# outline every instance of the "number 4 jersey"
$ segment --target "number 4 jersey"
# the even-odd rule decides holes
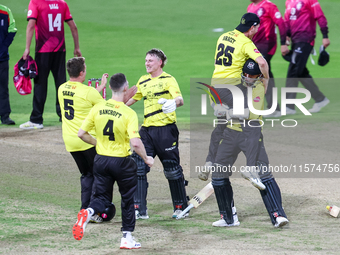
[[[222,34],[219,38],[217,42],[216,50],[215,55],[215,69],[213,75],[212,85],[221,84],[227,84],[236,85],[241,82],[241,78],[242,68],[244,64],[248,58],[256,59],[258,57],[262,55],[252,41],[241,32],[235,29],[235,30]]]
[[[64,23],[72,19],[72,15],[70,13],[69,8],[66,2],[62,0],[31,0],[28,7],[27,20],[32,19],[36,20],[35,30],[36,38],[36,52],[42,53],[45,52],[52,52],[65,51]]]
[[[87,132],[95,128],[97,142],[96,147],[97,154],[105,156],[118,157],[126,157],[131,154],[130,143],[130,139],[135,138],[140,138],[138,130],[138,120],[136,112],[127,106],[122,102],[120,102],[110,99],[108,101],[97,104],[93,107],[80,128]]]
[[[66,150],[70,152],[87,150],[93,146],[82,141],[77,135],[80,128],[84,120],[88,115],[93,106],[101,102],[106,102],[95,88],[87,86],[79,82],[74,82],[68,81],[60,86],[58,90],[58,97],[62,115],[62,131],[63,139],[65,144]],[[91,131],[90,134],[94,136],[95,135],[94,131]]]

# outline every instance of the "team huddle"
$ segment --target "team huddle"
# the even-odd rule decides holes
[[[163,167],[164,176],[168,181],[173,207],[170,218],[188,217],[190,211],[186,209],[189,205],[186,189],[188,182],[184,176],[178,147],[179,133],[177,126],[176,109],[184,104],[182,93],[175,78],[163,70],[168,58],[162,50],[154,48],[148,51],[145,56],[146,75],[142,75],[135,85],[130,88],[124,73],[117,73],[110,77],[107,73],[102,74],[101,83],[97,88],[84,85],[86,78],[86,65],[79,48],[78,32],[66,2],[62,0],[31,0],[29,4],[26,43],[23,60],[28,58],[34,30],[36,31],[36,49],[35,58],[39,73],[34,82],[33,109],[29,121],[19,126],[23,129],[43,129],[43,114],[47,93],[47,80],[49,72],[53,73],[57,90],[56,111],[62,123],[62,134],[66,149],[71,154],[79,169],[81,189],[81,205],[76,222],[72,228],[73,237],[78,241],[83,238],[87,224],[112,220],[117,210],[112,202],[114,184],[117,183],[121,197],[122,235],[120,249],[138,249],[142,245],[132,237],[136,221],[149,219],[147,197],[149,183],[147,177],[157,155]],[[308,58],[313,49],[316,35],[316,25],[318,21],[323,37],[322,42],[323,50],[329,45],[327,21],[317,0],[286,0],[286,10],[283,18],[275,4],[267,0],[252,0],[247,10],[234,30],[222,34],[217,41],[215,53],[215,67],[210,84],[218,94],[212,101],[221,103],[212,103],[214,114],[222,122],[212,132],[205,162],[205,172],[200,172],[197,178],[207,181],[211,172],[211,184],[215,193],[220,219],[211,224],[215,227],[240,226],[230,180],[232,171],[209,171],[213,169],[232,168],[241,150],[245,154],[247,171],[242,172],[242,177],[249,181],[259,191],[274,227],[282,227],[289,223],[287,216],[282,206],[281,191],[272,174],[268,169],[269,161],[264,145],[261,122],[263,117],[249,111],[247,90],[252,89],[251,100],[255,109],[264,110],[266,98],[268,109],[274,109],[272,114],[264,117],[281,117],[280,104],[273,105],[272,94],[275,86],[270,62],[277,48],[276,25],[279,30],[282,56],[289,61],[286,87],[297,87],[299,81],[310,91],[315,103],[309,112],[317,113],[330,102],[315,83],[306,66]],[[74,57],[67,61],[65,71],[65,43],[63,21],[69,25],[75,45]],[[238,87],[244,98],[244,114],[238,114],[233,111],[234,99],[229,85]],[[143,99],[144,105],[144,121],[139,128],[137,113],[129,106]],[[8,101],[1,116],[2,123],[11,125],[15,122],[9,118],[10,109]],[[106,86],[108,81],[113,96],[105,101],[100,93]],[[287,105],[286,114],[295,114],[294,105]],[[296,93],[287,93],[288,99],[296,99]],[[16,30],[11,24],[12,41]],[[56,40],[49,40],[49,32]],[[66,70],[70,78],[66,82]],[[251,124],[243,120],[251,120]]]

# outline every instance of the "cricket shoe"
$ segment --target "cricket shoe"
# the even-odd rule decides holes
[[[34,123],[30,121],[29,121],[25,123],[24,123],[19,126],[22,129],[43,129],[43,124]]]
[[[198,177],[199,179],[203,181],[207,181],[209,177],[210,172],[212,165],[213,165],[211,161],[207,161],[209,162],[206,162],[202,169],[203,170],[199,172]]]
[[[97,214],[95,214],[90,217],[90,222],[93,223],[102,223],[103,222],[103,218]]]
[[[140,243],[135,241],[133,235],[132,237],[131,232],[123,232],[123,237],[121,239],[120,249],[137,249],[141,248],[141,244]]]
[[[177,216],[181,214],[183,211],[179,209],[178,209],[176,210],[175,210],[172,216],[172,218],[177,218]],[[181,218],[184,218],[189,216],[189,212],[188,212],[184,214]]]
[[[212,223],[212,226],[217,227],[228,227],[239,226],[240,224],[241,223],[237,220],[238,221],[233,220],[235,221],[231,224],[228,224],[223,218],[219,220]]]
[[[148,213],[146,209],[146,214],[145,215],[141,215],[139,212],[139,210],[135,210],[135,216],[136,220],[139,219],[149,219]]]
[[[77,222],[74,225],[72,230],[73,232],[73,237],[77,240],[81,240],[84,234],[86,226],[88,223],[90,219],[89,215],[89,211],[85,209],[82,209],[78,214],[78,218]]]
[[[245,171],[241,172],[241,176],[246,179],[250,181],[252,185],[256,187],[257,189],[261,190],[265,190],[266,188],[264,184],[261,181],[255,169],[253,167],[252,169]]]
[[[274,226],[276,228],[282,227],[286,225],[288,223],[289,223],[288,219],[282,216],[278,216],[276,219],[276,222]]]
[[[322,102],[314,103],[314,104],[312,108],[310,109],[309,110],[310,113],[316,113],[320,111],[321,109],[322,108],[327,105],[330,101],[329,99],[325,97],[324,100],[320,101]]]

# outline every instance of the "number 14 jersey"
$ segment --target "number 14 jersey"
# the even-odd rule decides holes
[[[31,0],[28,7],[27,20],[32,19],[36,20],[35,30],[36,38],[36,52],[42,53],[51,52],[65,51],[64,21],[65,22],[72,20],[72,16],[70,13],[69,8],[66,2],[62,0]]]

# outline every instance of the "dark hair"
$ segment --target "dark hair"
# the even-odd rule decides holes
[[[161,68],[163,68],[167,61],[167,58],[163,51],[159,49],[154,48],[150,50],[146,53],[146,55],[150,54],[148,55],[153,55],[157,57],[161,60],[162,60],[162,63]]]
[[[127,82],[126,77],[123,73],[118,73],[111,76],[109,84],[110,84],[110,88],[115,92],[119,91],[126,83]]]
[[[70,77],[75,78],[77,78],[80,74],[81,71],[85,71],[85,58],[83,57],[75,57],[68,60],[66,65],[67,71]]]

